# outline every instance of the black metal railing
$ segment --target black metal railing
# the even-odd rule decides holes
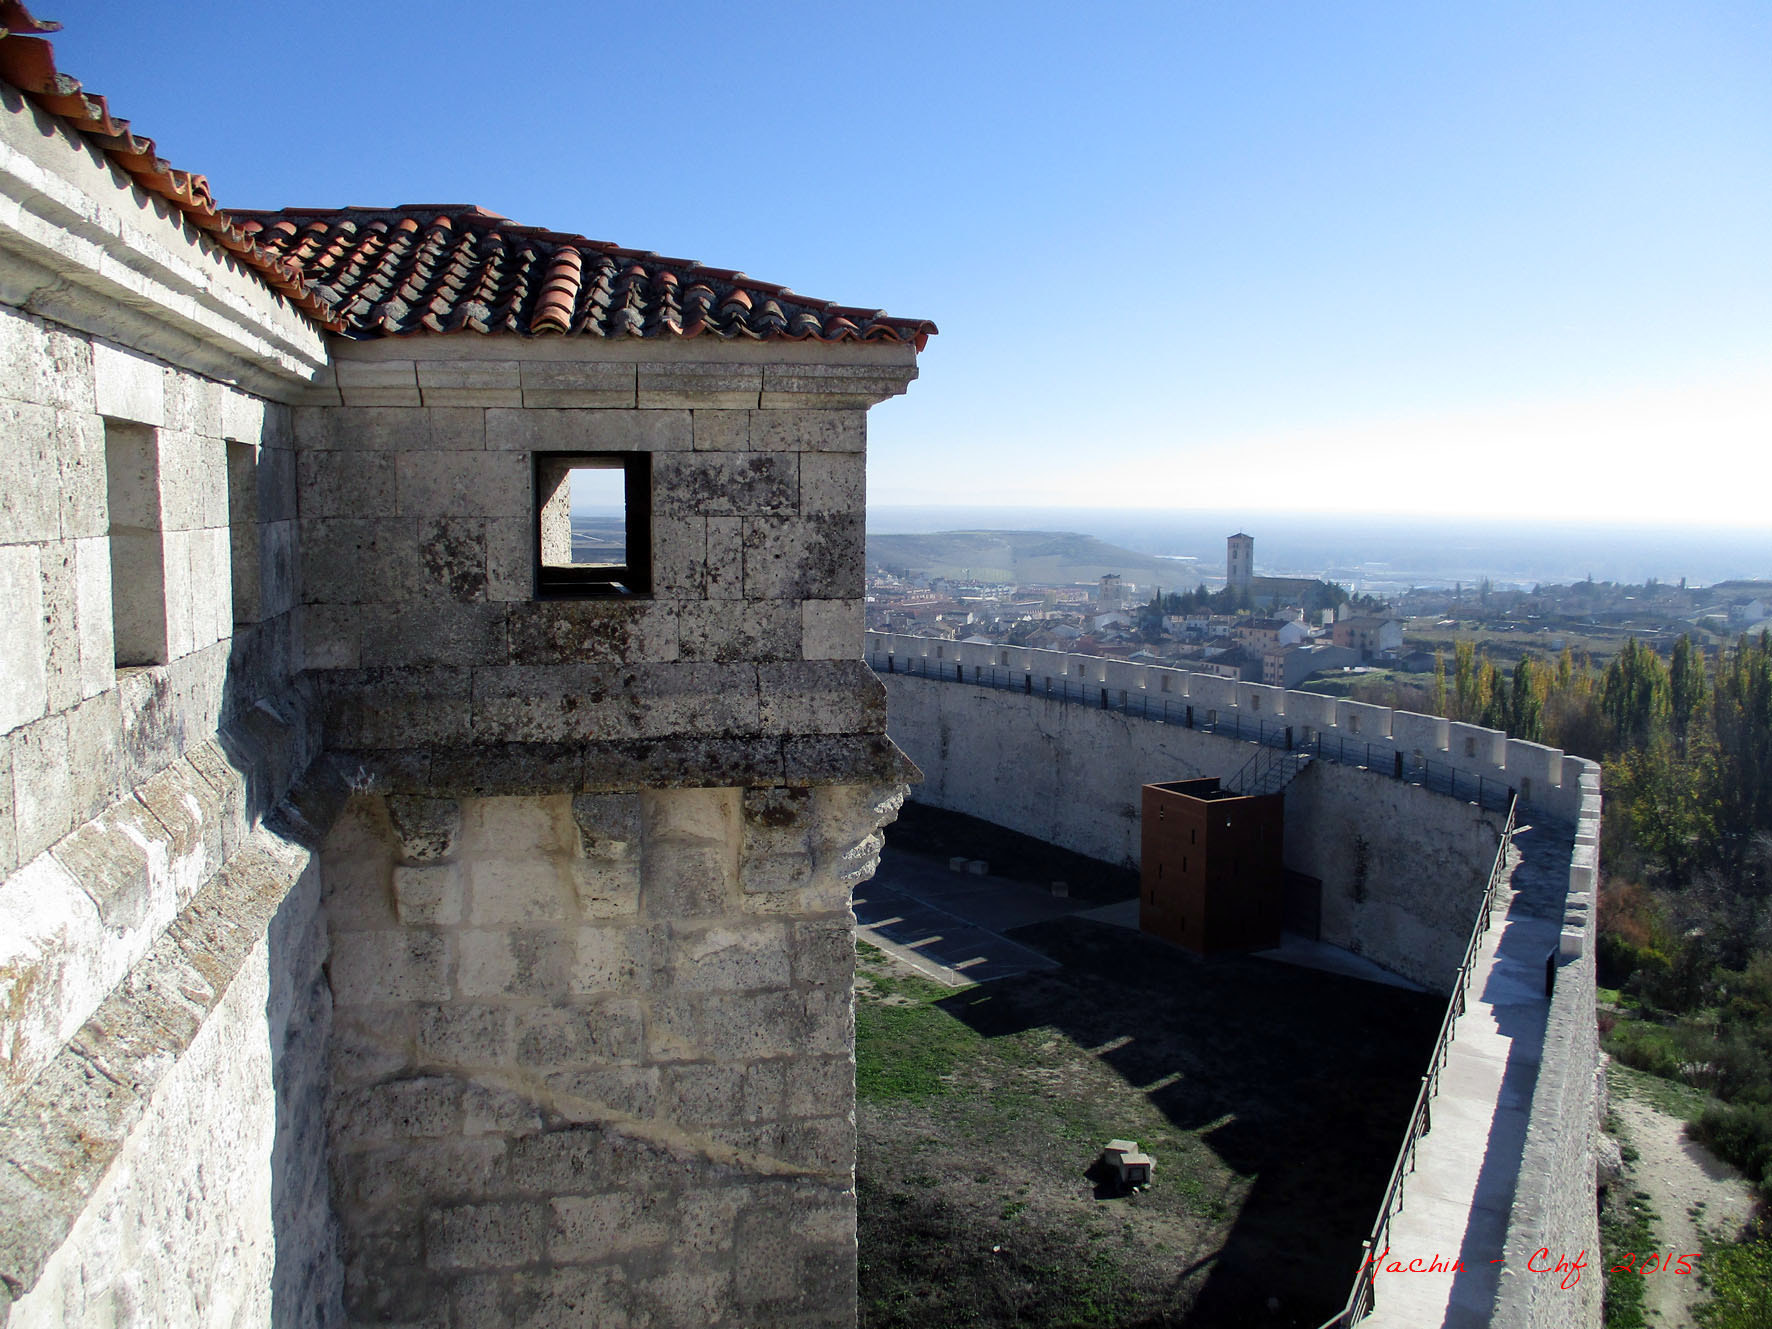
[[[1223,782],[1222,788],[1233,793],[1256,796],[1280,793],[1313,758],[1311,752],[1261,746],[1237,772]]]
[[[1506,855],[1515,826],[1517,799],[1510,797],[1505,825],[1432,1053],[1420,1087],[1399,1154],[1391,1171],[1378,1216],[1362,1246],[1361,1262],[1344,1308],[1324,1323],[1319,1329],[1347,1329],[1369,1314],[1375,1303],[1376,1264],[1389,1245],[1388,1237],[1391,1221],[1402,1206],[1405,1179],[1414,1170],[1417,1147],[1421,1138],[1431,1131],[1431,1106],[1448,1058],[1457,1020],[1466,1010],[1468,991],[1482,941],[1489,929],[1496,895],[1504,874]]]
[[[1236,707],[1214,708],[1184,696],[1067,677],[1036,677],[1032,672],[1003,666],[974,665],[920,656],[901,657],[889,652],[872,652],[866,660],[879,673],[902,674],[1028,694],[1116,712],[1292,752],[1307,752],[1312,758],[1387,774],[1398,780],[1501,812],[1509,808],[1515,791],[1504,781],[1400,750],[1387,743],[1313,731],[1282,718],[1247,717]]]

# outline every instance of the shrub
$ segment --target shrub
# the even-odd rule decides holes
[[[1772,1118],[1772,1105],[1761,1103],[1737,1104],[1715,1104],[1705,1109],[1697,1121],[1688,1128],[1691,1134],[1714,1153],[1739,1168],[1752,1181],[1764,1190],[1772,1180]]]
[[[1680,1080],[1681,1060],[1673,1032],[1653,1024],[1632,1020],[1618,1023],[1605,1041],[1606,1050],[1619,1062],[1650,1074],[1673,1080]]]

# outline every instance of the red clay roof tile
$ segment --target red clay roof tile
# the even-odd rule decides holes
[[[55,68],[52,46],[43,37],[61,25],[34,20],[19,0],[0,0],[0,77],[88,138],[147,192],[165,200],[275,290],[325,328],[355,339],[460,332],[613,337],[710,336],[727,339],[905,342],[922,349],[936,325],[806,297],[740,273],[520,224],[474,205],[456,204],[228,212],[215,205],[206,178],[172,168],[98,97]]]
[[[133,134],[129,121],[113,118],[105,98],[86,92],[78,81],[56,70],[53,48],[43,36],[60,30],[60,24],[35,20],[18,0],[0,0],[0,78],[16,87],[35,104],[64,121],[90,139],[143,190],[172,204],[192,223],[305,313],[334,332],[344,327],[308,289],[300,273],[279,256],[263,249],[214,203],[205,177],[176,169],[158,157],[153,141]]]
[[[395,208],[292,209],[232,214],[260,245],[296,266],[344,324],[347,336],[367,338],[447,331],[612,337],[711,336],[730,339],[908,342],[921,348],[937,328],[926,320],[907,320],[809,298],[736,272],[516,223],[483,209],[454,205],[407,205]]]

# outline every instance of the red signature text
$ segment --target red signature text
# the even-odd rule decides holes
[[[1462,1262],[1455,1259],[1449,1262],[1436,1253],[1425,1260],[1419,1257],[1404,1261],[1400,1258],[1390,1259],[1390,1250],[1388,1246],[1376,1256],[1368,1256],[1367,1262],[1373,1266],[1375,1273],[1450,1273],[1463,1272]]]
[[[1438,1254],[1405,1260],[1400,1256],[1393,1257],[1389,1246],[1375,1255],[1368,1255],[1366,1262],[1371,1268],[1375,1277],[1379,1274],[1461,1273],[1465,1268],[1459,1258],[1448,1259]],[[1554,1254],[1542,1246],[1527,1259],[1527,1267],[1532,1273],[1554,1275],[1564,1290],[1576,1288],[1589,1265],[1587,1251]],[[1658,1253],[1645,1255],[1639,1260],[1635,1252],[1626,1252],[1622,1263],[1612,1266],[1611,1272],[1647,1274],[1666,1272],[1682,1275],[1693,1273],[1689,1262],[1699,1258],[1699,1253],[1678,1254],[1671,1251],[1664,1255]],[[1502,1259],[1492,1259],[1489,1264],[1502,1264]]]
[[[1688,1263],[1701,1257],[1701,1252],[1678,1254],[1671,1250],[1665,1254],[1651,1253],[1643,1255],[1639,1261],[1637,1253],[1627,1251],[1622,1261],[1610,1268],[1609,1273],[1635,1273],[1646,1275],[1657,1273],[1671,1273],[1677,1276],[1688,1275],[1694,1272]]]
[[[1559,1286],[1565,1289],[1571,1289],[1579,1283],[1582,1272],[1587,1266],[1585,1249],[1572,1257],[1561,1254],[1553,1258],[1547,1248],[1540,1248],[1528,1259],[1527,1266],[1530,1271],[1536,1273],[1553,1273],[1560,1276]]]

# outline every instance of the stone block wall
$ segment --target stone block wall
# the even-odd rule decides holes
[[[33,1076],[225,859],[223,801],[227,755],[214,745],[225,725],[277,723],[274,714],[248,719],[255,703],[287,694],[294,633],[293,496],[277,479],[293,472],[286,409],[0,305],[0,357],[9,367],[0,402],[8,433],[0,464],[0,594],[7,596],[0,707],[0,961],[16,995],[0,1008],[0,1104]],[[163,661],[149,666],[117,668],[112,558],[147,559],[136,536],[151,536],[162,576]],[[134,500],[151,512],[152,530],[121,532],[107,477],[107,437],[125,429],[146,468]],[[256,771],[248,796],[256,813],[269,808],[312,753],[295,754],[296,770]],[[252,552],[251,613],[235,602],[233,549]],[[234,450],[235,489],[250,488],[238,503],[230,498],[229,448]]]
[[[1547,1018],[1546,1051],[1534,1085],[1519,1176],[1504,1251],[1504,1261],[1492,1323],[1502,1329],[1552,1329],[1563,1325],[1598,1326],[1602,1320],[1604,1281],[1599,1259],[1596,1143],[1605,1111],[1604,1059],[1597,1030],[1595,928],[1591,879],[1572,869],[1559,960]],[[1589,1252],[1589,1270],[1574,1289],[1562,1289],[1559,1281],[1530,1273],[1529,1266],[1539,1248],[1561,1252]],[[1577,849],[1598,844],[1601,818],[1599,770],[1585,762],[1574,783],[1583,791],[1583,812],[1575,824]]]
[[[1114,705],[1191,708],[1198,722],[1291,729],[1300,744],[1344,745],[1379,765],[1397,758],[1434,764],[1443,778],[1454,769],[1460,787],[1479,780],[1516,791],[1523,806],[1570,824],[1579,816],[1582,797],[1578,778],[1565,777],[1566,754],[1543,745],[1512,740],[1499,731],[1303,691],[1254,685],[1199,672],[1155,665],[1136,665],[1059,652],[930,639],[912,635],[871,632],[866,637],[866,656],[875,666],[909,674],[924,672],[952,679],[957,667],[971,680],[976,670],[997,671],[984,675],[1037,693],[1113,675]]]
[[[1322,881],[1321,939],[1364,956],[1434,991],[1447,992],[1461,960],[1501,835],[1505,815],[1360,768],[1317,763],[1306,768],[1286,789],[1286,867]]]
[[[332,1143],[352,1322],[840,1325],[854,1319],[852,949],[848,888],[868,873],[910,767],[885,736],[884,690],[861,661],[865,408],[915,373],[905,352],[828,348],[856,364],[794,368],[798,348],[541,341],[504,360],[490,344],[436,339],[349,348],[335,365],[343,406],[296,410],[306,668],[324,700],[326,746],[343,756],[361,795],[328,844],[325,866],[336,1009]],[[651,594],[583,599],[537,593],[537,452],[649,453]]]
[[[854,1320],[852,884],[870,872],[897,791],[827,788],[691,788],[532,797],[355,799],[330,836],[324,861],[336,1007],[332,1128],[336,1207],[344,1226],[348,1309],[353,1323],[829,1326]]]
[[[1251,744],[1185,727],[1013,691],[967,687],[896,673],[885,677],[892,736],[925,774],[915,798],[993,822],[1112,863],[1136,867],[1140,851],[1139,792],[1145,783],[1233,775],[1255,750]],[[1432,989],[1444,991],[1456,970],[1499,838],[1499,815],[1359,768],[1317,762],[1286,788],[1286,866],[1322,881],[1322,937]]]
[[[161,201],[149,199],[90,142],[0,87],[0,534],[0,1323],[143,1325],[248,1321],[322,1325],[339,1298],[325,1177],[323,1110],[328,1007],[318,880],[287,797],[316,759],[318,719],[295,675],[298,610],[293,439],[287,402],[325,358],[321,335]]]

